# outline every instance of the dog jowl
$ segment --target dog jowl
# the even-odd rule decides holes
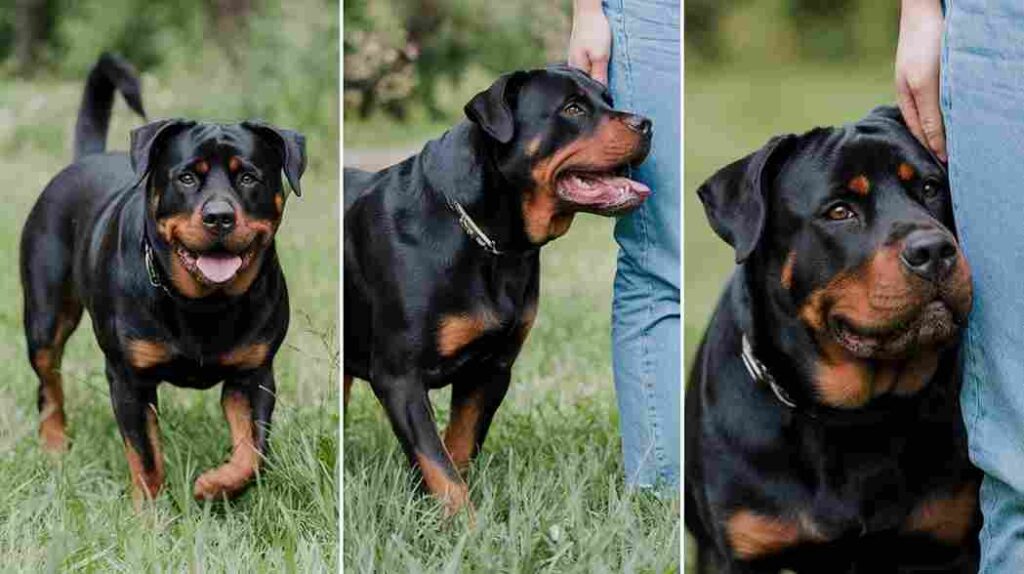
[[[612,216],[635,209],[652,191],[627,177],[630,167],[644,161],[650,146],[652,123],[641,116],[614,109],[605,87],[575,69],[557,67],[505,74],[464,106],[467,118],[408,160],[375,174],[345,169],[345,360],[346,392],[353,376],[370,382],[411,464],[420,471],[425,488],[442,501],[448,514],[468,505],[468,491],[463,475],[482,444],[510,382],[511,368],[532,325],[538,309],[539,248],[567,232],[577,212]],[[442,439],[435,426],[428,390],[453,385],[451,419]]]
[[[29,216],[22,234],[21,257],[25,328],[30,361],[39,378],[40,434],[45,448],[58,451],[68,447],[60,368],[64,345],[88,309],[95,335],[104,355],[114,413],[125,444],[136,501],[157,496],[165,476],[161,447],[157,387],[160,382],[201,389],[223,382],[222,405],[231,435],[232,451],[228,462],[199,476],[193,488],[197,499],[230,496],[241,492],[262,466],[275,398],[273,359],[287,331],[289,311],[284,277],[275,252],[274,237],[281,222],[287,193],[281,173],[297,193],[306,162],[304,139],[300,134],[261,123],[212,124],[180,119],[155,121],[133,131],[129,153],[102,153],[114,90],[120,91],[137,112],[143,112],[138,80],[133,69],[119,58],[105,54],[91,73],[76,129],[76,159],[48,184]]]

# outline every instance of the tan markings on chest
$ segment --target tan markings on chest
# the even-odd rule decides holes
[[[170,361],[173,355],[171,347],[167,344],[159,341],[139,339],[133,339],[128,341],[126,348],[126,357],[129,364],[134,368],[140,370],[145,370]]]
[[[465,313],[444,315],[439,322],[437,330],[437,347],[439,354],[443,357],[452,357],[462,349],[488,332],[500,328],[501,324],[499,319],[492,309],[484,308]]]
[[[255,343],[240,346],[235,348],[221,356],[220,363],[225,366],[233,367],[245,370],[250,370],[261,366],[266,362],[269,351],[269,345],[265,343]]]
[[[747,560],[772,555],[797,544],[801,538],[801,529],[798,522],[788,519],[763,515],[747,510],[740,510],[729,517],[726,526],[727,540],[735,556]]]

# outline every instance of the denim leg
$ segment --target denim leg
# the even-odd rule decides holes
[[[679,35],[680,9],[679,0],[657,1],[606,0],[603,6],[612,28],[613,44],[608,80],[616,107],[649,116],[654,123],[652,153],[632,175],[652,188],[652,194],[640,208],[616,222],[615,234],[619,249],[612,310],[612,355],[627,486],[679,488],[679,425],[681,388],[680,369],[680,125],[680,56]]]
[[[974,306],[965,338],[962,410],[968,433],[971,459],[985,474],[979,498],[985,521],[981,535],[982,573],[1024,572],[1024,222],[1020,216],[1024,211],[1024,5],[1018,0],[948,0],[942,67],[942,104],[949,142],[949,172],[958,231],[974,277]]]

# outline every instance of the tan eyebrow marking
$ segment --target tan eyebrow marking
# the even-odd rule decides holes
[[[900,163],[898,167],[897,174],[900,180],[904,182],[910,181],[915,175],[915,170],[909,164],[905,163]]]
[[[866,196],[870,191],[870,182],[865,175],[858,175],[850,180],[848,183],[848,188],[855,193],[862,196]]]

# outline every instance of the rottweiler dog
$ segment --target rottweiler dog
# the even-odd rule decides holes
[[[649,151],[652,125],[645,117],[615,110],[605,87],[579,71],[564,66],[505,74],[465,105],[466,119],[403,162],[376,173],[344,170],[344,366],[346,398],[353,377],[369,381],[412,465],[420,471],[425,488],[442,501],[449,515],[468,503],[467,486],[461,474],[483,443],[490,423],[509,386],[511,369],[538,311],[539,247],[567,232],[577,211],[614,216],[639,206],[651,190],[625,177],[627,168],[642,161]],[[428,390],[452,384],[451,418],[442,440],[435,425]]]
[[[158,427],[157,386],[161,381],[203,390],[223,381],[222,404],[234,445],[228,462],[197,477],[193,493],[198,500],[238,494],[256,474],[264,458],[276,391],[271,363],[288,327],[289,307],[284,276],[275,252],[274,237],[280,224],[287,194],[281,179],[282,171],[297,194],[306,162],[304,136],[258,122],[216,124],[177,119],[154,121],[132,131],[130,153],[103,153],[115,90],[121,92],[134,110],[143,116],[138,78],[131,66],[116,56],[103,55],[89,75],[75,133],[75,161],[49,182],[29,215],[22,234],[20,267],[24,296],[24,322],[29,360],[39,380],[40,435],[45,448],[58,451],[68,447],[60,366],[65,343],[87,309],[103,354],[115,417],[124,440],[136,500],[152,499],[159,493],[165,475]]]
[[[784,567],[802,573],[970,572],[976,570],[979,476],[968,460],[958,398],[957,342],[973,302],[970,272],[953,231],[951,203],[945,169],[911,136],[896,108],[883,107],[852,124],[773,138],[761,149],[721,169],[697,190],[713,230],[734,248],[737,266],[718,304],[693,363],[686,399],[685,439],[686,523],[700,549],[700,566],[715,563],[723,572],[777,572]]]

